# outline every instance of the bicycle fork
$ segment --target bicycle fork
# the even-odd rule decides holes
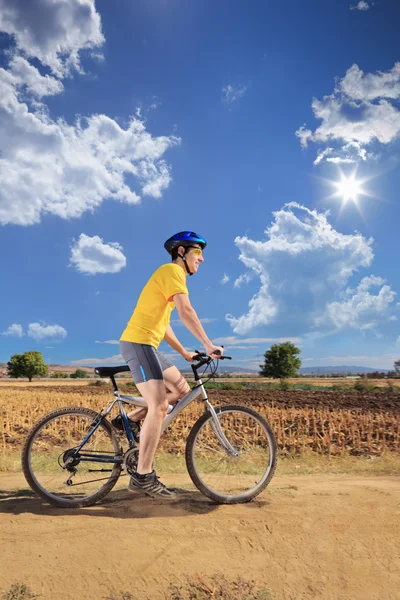
[[[217,413],[213,407],[210,403],[208,399],[205,401],[212,418],[211,427],[217,438],[223,447],[231,456],[238,457],[239,455],[238,451],[233,448],[226,436],[220,424]]]

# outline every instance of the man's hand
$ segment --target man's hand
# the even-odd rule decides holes
[[[222,347],[217,346],[213,345],[205,345],[205,349],[207,353],[211,358],[216,359],[220,358],[223,354],[224,352],[224,348]],[[220,354],[215,354],[216,350]]]
[[[192,354],[194,354],[187,351],[185,349],[181,354],[186,361],[189,362],[195,362],[192,357]]]

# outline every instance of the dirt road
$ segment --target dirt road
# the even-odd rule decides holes
[[[333,475],[276,477],[258,500],[246,505],[216,506],[189,486],[187,476],[169,475],[165,481],[181,489],[181,500],[167,504],[133,496],[120,486],[101,504],[91,508],[69,511],[52,508],[33,496],[20,474],[0,474],[0,593],[16,582],[24,582],[44,600],[95,600],[106,597],[111,590],[130,590],[138,600],[159,600],[168,598],[169,581],[183,581],[186,576],[196,574],[210,575],[220,571],[233,578],[239,574],[269,586],[274,600],[320,599],[325,600],[400,600],[400,477],[356,477]]]

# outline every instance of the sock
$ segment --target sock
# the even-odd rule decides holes
[[[150,475],[154,472],[143,474],[138,473],[140,472],[136,472],[137,477],[141,480],[145,479],[147,475]]]

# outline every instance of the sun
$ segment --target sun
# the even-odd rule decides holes
[[[325,183],[329,184],[329,186],[335,190],[325,198],[330,201],[334,200],[340,202],[340,207],[339,214],[341,214],[343,209],[351,204],[356,208],[362,216],[363,203],[361,198],[366,197],[376,197],[372,195],[364,185],[376,176],[370,176],[366,178],[362,179],[357,176],[357,169],[355,169],[351,172],[344,172],[339,166],[338,171],[338,178],[334,180],[325,179]]]
[[[345,205],[348,201],[352,201],[357,204],[359,197],[363,195],[367,195],[367,192],[363,189],[362,185],[364,182],[356,178],[356,173],[354,173],[349,176],[347,176],[341,173],[340,181],[332,182],[337,191],[334,196],[341,198]]]
[[[362,181],[357,179],[355,173],[354,173],[347,178],[342,172],[340,181],[333,183],[337,189],[336,195],[341,197],[345,203],[349,201],[357,202],[359,196],[367,194],[362,187]]]

